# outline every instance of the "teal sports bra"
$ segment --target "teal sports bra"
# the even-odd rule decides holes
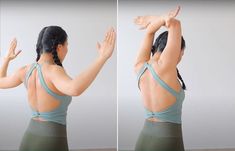
[[[61,124],[66,125],[67,110],[70,103],[71,103],[72,97],[73,96],[64,95],[60,95],[55,93],[51,90],[49,89],[44,80],[43,75],[41,69],[41,65],[36,62],[37,63],[33,63],[29,70],[26,74],[25,80],[24,82],[26,89],[27,87],[28,80],[34,69],[37,68],[38,73],[40,82],[42,86],[46,91],[49,94],[54,97],[58,100],[60,101],[60,103],[59,107],[56,108],[51,111],[47,112],[40,112],[35,110],[31,107],[30,107],[32,111],[32,117],[43,117],[41,118],[48,120],[46,121],[51,121],[56,122]]]
[[[160,78],[154,70],[152,66],[146,62],[144,64],[137,75],[138,85],[138,86],[140,90],[139,83],[140,79],[146,69],[148,69],[155,80],[157,82],[165,89],[174,96],[176,97],[176,102],[172,105],[170,106],[166,109],[162,111],[158,112],[154,112],[150,111],[145,107],[145,110],[146,114],[145,118],[155,117],[163,121],[168,122],[176,123],[181,124],[182,105],[185,97],[185,93],[183,89],[181,88],[180,92],[178,92],[173,89],[167,84],[162,80]]]

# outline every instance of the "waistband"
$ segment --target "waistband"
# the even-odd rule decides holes
[[[51,121],[41,121],[35,120],[31,118],[29,122],[28,128],[27,128],[26,132],[36,135],[43,136],[62,137],[67,137],[66,125],[59,124],[55,122]]]
[[[168,122],[158,122],[150,121],[146,119],[145,118],[144,126],[142,130],[142,134],[143,132],[144,134],[153,136],[158,137],[182,137],[182,129],[181,124],[174,123]]]

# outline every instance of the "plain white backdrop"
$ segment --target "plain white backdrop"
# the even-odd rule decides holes
[[[103,40],[106,30],[111,26],[116,27],[116,1],[98,0],[100,1],[82,1],[16,1],[0,1],[1,32],[0,36],[1,40],[0,48],[2,57],[7,51],[11,38],[16,37],[18,41],[18,47],[24,51],[14,60],[9,64],[8,75],[21,66],[34,62],[36,58],[36,52],[35,47],[39,32],[44,26],[55,25],[61,26],[68,33],[69,51],[63,63],[68,74],[72,77],[74,77],[91,64],[98,55],[96,48],[96,42]],[[116,98],[117,84],[116,50],[115,49],[113,55],[107,62],[92,85],[80,96],[74,98],[68,109],[67,126],[69,149],[94,148],[116,148],[117,126],[117,112],[116,108],[117,104]],[[27,128],[30,117],[30,109],[27,100],[27,93],[23,84],[16,88],[0,90],[0,123],[1,127],[0,132],[0,150],[17,149],[23,136],[24,132]]]
[[[186,96],[183,104],[182,119],[183,134],[185,147],[187,149],[216,148],[235,148],[235,133],[234,129],[235,125],[235,95],[234,91],[235,75],[234,69],[235,63],[234,35],[235,31],[235,3],[232,1],[131,1],[119,0],[118,19],[118,128],[118,143],[119,149],[133,149],[136,141],[144,123],[144,111],[140,94],[137,85],[137,80],[133,70],[134,61],[144,35],[144,31],[139,31],[137,26],[134,25],[133,20],[136,16],[143,15],[158,15],[166,12],[180,5],[182,9],[177,18],[181,20],[182,32],[186,42],[186,47],[184,55],[181,62],[178,67],[187,87]],[[158,35],[167,29],[163,28],[156,34]]]

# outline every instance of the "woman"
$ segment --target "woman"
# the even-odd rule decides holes
[[[177,66],[183,56],[185,45],[184,39],[181,35],[181,26],[179,20],[175,19],[181,7],[177,7],[178,8],[170,12],[166,15],[158,16],[140,16],[136,18],[134,22],[142,28],[139,29],[146,29],[146,33],[135,63],[135,72],[138,78],[138,85],[142,95],[144,107],[146,111],[146,117],[145,124],[141,132],[135,147],[135,151],[184,151],[181,127],[181,111],[182,105],[185,95],[184,91],[186,87],[178,71]],[[162,26],[165,26],[168,30],[159,35],[156,39],[152,47],[154,35]],[[182,81],[182,87],[180,82],[178,78]],[[152,57],[150,58],[151,53],[152,53]]]
[[[110,28],[107,32],[103,42],[101,43],[97,43],[97,47],[99,54],[93,63],[84,71],[73,79],[68,75],[62,65],[62,63],[68,51],[67,45],[68,47],[67,34],[60,26],[49,26],[44,28],[43,28],[39,35],[36,47],[37,56],[36,61],[32,64],[24,66],[15,71],[11,76],[7,76],[7,68],[10,61],[17,57],[17,55],[22,51],[15,52],[17,42],[15,38],[11,43],[9,51],[3,61],[2,67],[0,69],[0,88],[4,89],[18,86],[24,82],[28,93],[28,100],[29,104],[32,109],[32,116],[27,129],[22,139],[19,151],[31,151],[29,150],[38,151],[68,151],[67,135],[66,128],[66,121],[67,109],[72,100],[72,96],[79,96],[93,81],[105,63],[111,56],[114,49],[115,41],[115,32],[113,28]]]

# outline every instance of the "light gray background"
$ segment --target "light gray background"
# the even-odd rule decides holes
[[[119,33],[118,40],[118,94],[119,98],[118,103],[118,127],[119,125],[118,135],[119,149],[133,149],[144,122],[144,111],[139,91],[137,87],[137,80],[133,70],[134,60],[144,35],[144,31],[139,31],[137,26],[133,25],[133,20],[137,15],[161,14],[176,7],[177,5],[181,5],[182,9],[177,18],[181,20],[183,35],[186,41],[186,49],[182,61],[179,65],[179,69],[188,89],[186,92],[186,97],[183,105],[182,118],[184,143],[186,149],[217,148],[235,148],[235,100],[234,86],[235,80],[234,76],[235,58],[234,42],[235,24],[235,3],[232,1],[156,1],[128,1],[120,0],[118,14],[118,29]],[[158,34],[167,29],[163,28]]]
[[[53,25],[58,25],[65,29],[69,37],[69,51],[63,64],[70,77],[74,77],[91,64],[98,55],[96,48],[96,41],[102,41],[107,28],[111,26],[116,27],[116,1],[107,1],[101,1],[43,1],[39,2],[33,1],[0,1],[1,33],[1,42],[0,49],[2,50],[1,54],[4,55],[12,38],[15,37],[18,39],[18,48],[24,50],[17,58],[10,63],[8,73],[8,75],[21,66],[34,62],[36,58],[36,54],[35,47],[38,35],[40,31],[44,26]],[[69,107],[68,112],[67,123],[68,141],[70,149],[87,148],[116,148],[116,134],[117,124],[116,119],[117,109],[116,94],[117,88],[116,81],[117,77],[116,68],[116,49],[113,55],[104,66],[100,73],[92,85],[79,97],[73,97],[73,100]],[[13,149],[17,149],[20,143],[22,137],[28,125],[30,117],[30,110],[27,101],[26,88],[22,85],[16,88],[5,90],[0,90],[0,145],[0,150]]]

